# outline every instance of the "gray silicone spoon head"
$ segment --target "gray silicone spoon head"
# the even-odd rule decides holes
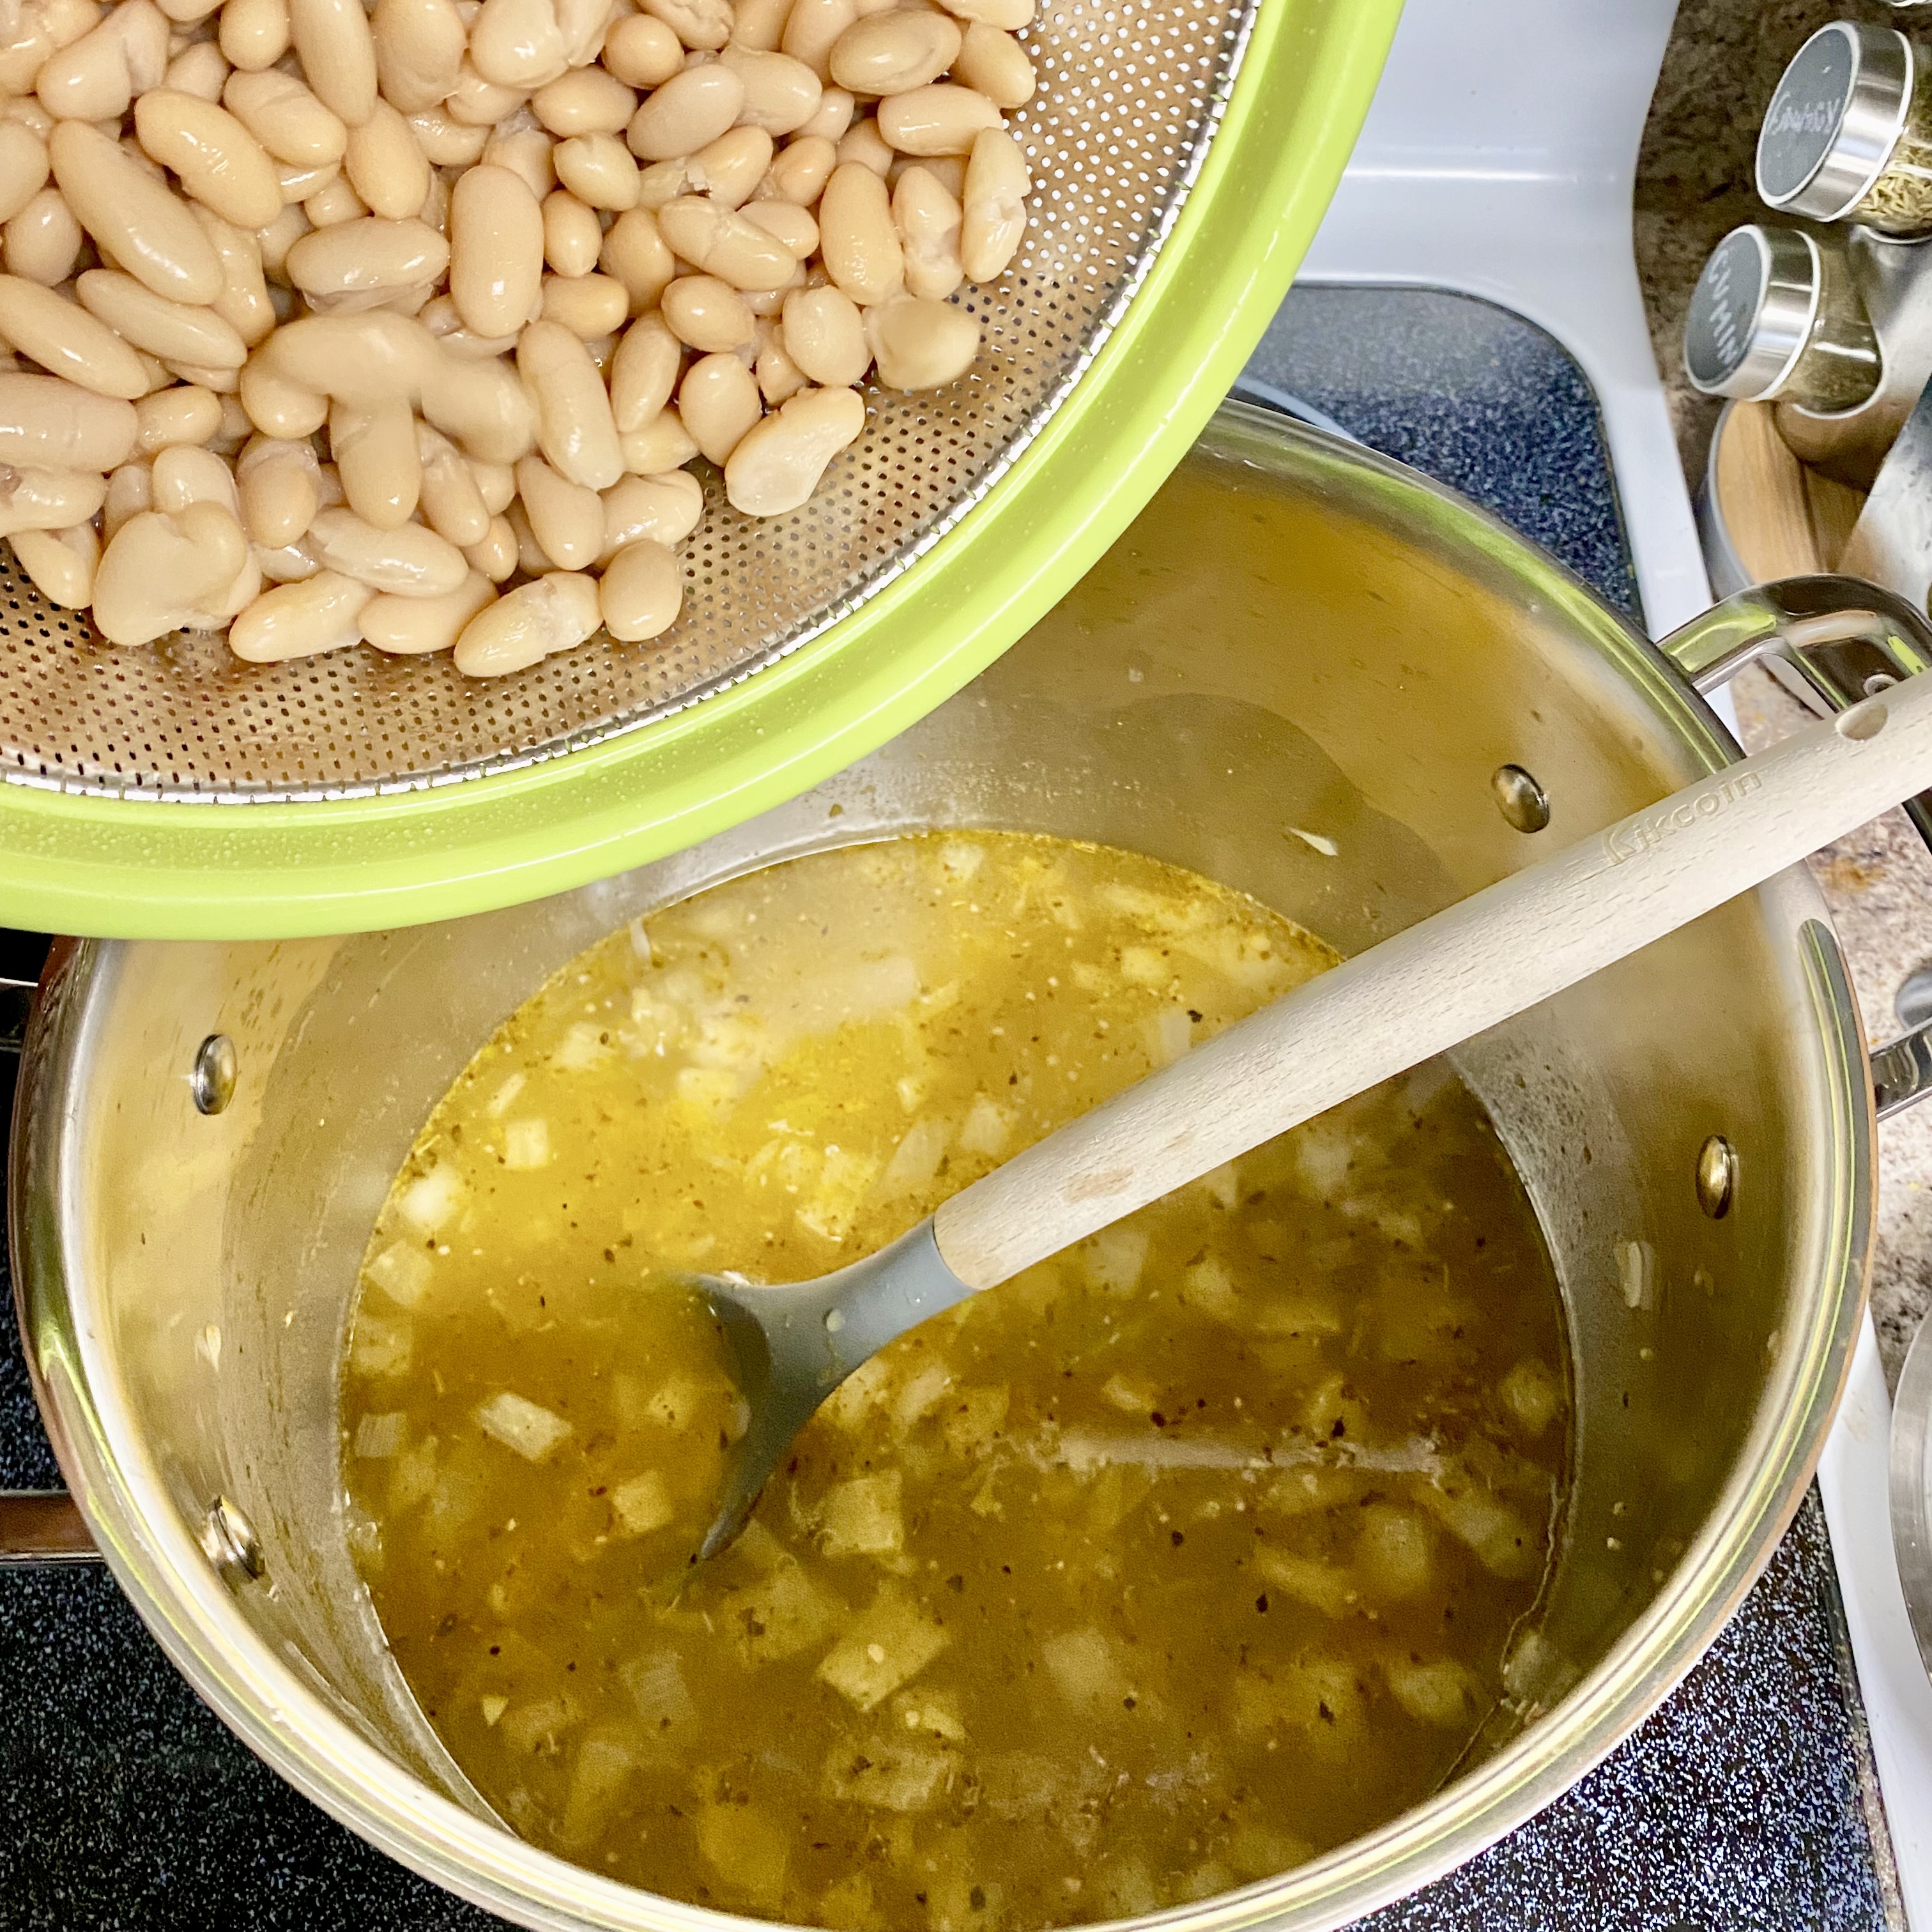
[[[844,1269],[797,1285],[760,1286],[728,1276],[693,1276],[690,1283],[708,1303],[727,1340],[740,1389],[750,1409],[749,1424],[727,1460],[724,1494],[698,1554],[703,1561],[730,1543],[745,1525],[766,1481],[785,1458],[796,1436],[839,1382],[892,1340],[974,1292],[942,1259],[930,1217],[898,1240]]]

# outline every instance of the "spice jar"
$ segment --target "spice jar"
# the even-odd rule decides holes
[[[1760,131],[1755,164],[1760,197],[1774,209],[1822,221],[1850,220],[1898,238],[1932,235],[1932,61],[1896,28],[1838,21],[1819,29],[1801,46],[1778,86]]]
[[[1817,414],[1832,415],[1855,410],[1874,394],[1883,372],[1879,345],[1841,246],[1833,236],[1817,237],[1792,228],[1749,224],[1731,231],[1708,258],[1691,298],[1684,337],[1684,367],[1691,384],[1703,393],[1744,400],[1782,399]]]

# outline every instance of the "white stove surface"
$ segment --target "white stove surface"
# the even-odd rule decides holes
[[[1670,0],[1409,0],[1389,64],[1351,166],[1301,273],[1304,281],[1397,284],[1450,289],[1489,299],[1525,316],[1558,339],[1579,362],[1600,400],[1644,609],[1652,635],[1661,636],[1707,608],[1712,598],[1644,313],[1631,240],[1636,160],[1651,95],[1677,8]],[[1910,1632],[1894,1560],[1886,1494],[1890,1403],[1869,1318],[1819,1474],[1898,1867],[1900,1895],[1913,1932],[1932,1932],[1932,1690]]]

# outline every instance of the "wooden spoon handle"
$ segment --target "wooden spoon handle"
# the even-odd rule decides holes
[[[1264,1142],[1524,1010],[1720,905],[1932,784],[1932,673],[1900,683],[1412,926],[1284,996],[1041,1142],[943,1204],[934,1220],[944,1261],[970,1287],[988,1288]]]

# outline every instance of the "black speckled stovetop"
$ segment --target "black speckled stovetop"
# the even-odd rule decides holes
[[[1361,1932],[1900,1932],[1884,1842],[1867,1822],[1874,1783],[1823,1521],[1814,1492],[1765,1576],[1702,1666],[1642,1730],[1565,1798],[1460,1872],[1369,1920]],[[399,1868],[295,1795],[233,1741],[174,1674],[104,1571],[76,1568],[0,1571],[0,1927],[63,1932],[454,1932],[496,1922]],[[1250,365],[1262,382],[1299,394],[1372,444],[1456,485],[1542,542],[1620,608],[1634,612],[1636,592],[1593,398],[1573,363],[1539,331],[1485,304],[1424,291],[1298,289]],[[9,1324],[0,1360],[0,1486],[45,1485],[55,1474]]]

